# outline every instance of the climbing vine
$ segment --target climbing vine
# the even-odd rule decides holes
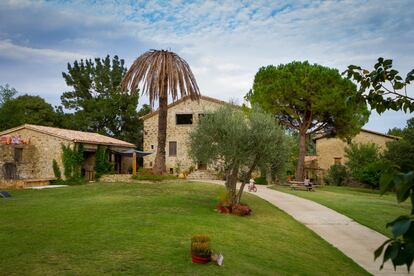
[[[107,148],[106,146],[98,145],[96,152],[95,168],[96,178],[99,179],[103,174],[111,172],[113,169],[113,164],[109,161]]]
[[[72,149],[69,145],[67,146],[63,144],[62,145],[62,158],[64,170],[64,175],[66,179],[67,180],[80,179],[81,177],[81,168],[84,160],[83,155],[83,153],[84,149],[82,144],[76,144],[74,148]]]
[[[53,163],[52,163],[54,175],[57,180],[61,180],[61,171],[57,162],[54,158],[53,161]]]

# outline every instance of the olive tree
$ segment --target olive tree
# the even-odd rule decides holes
[[[284,170],[284,163],[279,160],[286,160],[285,138],[285,134],[275,121],[273,117],[257,108],[244,112],[233,106],[229,105],[220,108],[200,119],[199,123],[189,135],[189,141],[190,147],[189,154],[196,161],[200,161],[207,164],[222,163],[225,169],[226,178],[225,185],[232,205],[239,203],[243,192],[244,186],[254,170],[259,167],[272,167],[280,172]],[[243,175],[242,180],[242,185],[238,192],[236,185],[240,175]],[[277,169],[274,165],[278,165]]]

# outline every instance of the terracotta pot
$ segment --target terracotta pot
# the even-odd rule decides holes
[[[202,257],[194,255],[192,255],[192,262],[195,263],[206,264],[210,262],[211,261],[210,257]]]

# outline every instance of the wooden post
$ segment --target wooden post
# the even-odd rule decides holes
[[[136,160],[136,154],[135,149],[132,156],[132,165],[133,169],[132,167],[133,176],[136,176],[137,173],[136,168],[136,163],[137,165]]]

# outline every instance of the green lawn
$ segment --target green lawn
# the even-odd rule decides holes
[[[0,200],[0,275],[40,275],[61,274],[70,275],[119,274],[146,274],[159,275],[183,274],[264,275],[287,274],[306,275],[358,275],[367,273],[352,261],[315,234],[272,205],[254,196],[248,195],[244,199],[255,210],[251,217],[239,217],[215,213],[214,209],[221,186],[210,184],[172,181],[167,183],[147,184],[101,183],[45,190],[11,190],[12,198]],[[192,264],[190,259],[189,248],[191,235],[201,233],[210,235],[214,250],[224,253],[224,266]]]
[[[380,195],[378,191],[369,189],[331,186],[324,186],[316,188],[316,192],[298,191],[292,191],[289,187],[283,186],[275,186],[275,189],[315,201],[341,213],[355,220],[356,221],[390,237],[392,236],[390,230],[385,227],[386,224],[401,215],[410,213],[410,204],[406,202],[401,204],[397,203],[395,194]]]

